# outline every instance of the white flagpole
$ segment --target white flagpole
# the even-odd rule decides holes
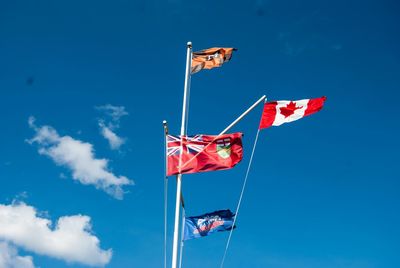
[[[188,95],[188,90],[190,86],[191,61],[192,55],[192,43],[188,41],[187,46],[187,52],[186,67],[184,89],[183,106],[182,113],[182,117],[181,130],[180,134],[182,138],[182,136],[186,135],[186,130],[187,108],[188,103],[187,99]],[[176,268],[177,266],[178,240],[179,232],[179,222],[181,199],[180,201],[181,195],[181,186],[182,174],[178,174],[177,178],[176,201],[175,214],[174,233],[173,238],[172,265],[172,268]],[[183,147],[181,139],[181,146],[180,151],[182,156]],[[180,156],[179,167],[183,166],[181,164],[182,160]]]
[[[166,120],[163,120],[164,136],[165,134],[164,141],[164,150],[165,150],[164,154],[165,158],[164,165],[164,177],[165,175],[164,182],[164,268],[168,267],[167,266],[167,225],[168,217],[167,213],[168,205],[168,180],[167,171],[168,167],[167,152],[167,141],[168,129],[168,125]]]
[[[264,94],[259,100],[258,100],[242,114],[233,122],[227,127],[222,131],[221,132],[217,137],[222,135],[226,133],[228,131],[241,120],[251,111],[257,106],[260,102],[265,101],[266,97]]]

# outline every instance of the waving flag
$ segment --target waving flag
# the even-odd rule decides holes
[[[198,216],[190,217],[185,218],[184,236],[184,240],[203,237],[215,232],[228,231],[233,228],[234,214],[229,210],[221,210],[206,214]]]
[[[184,137],[169,135],[167,137],[167,153],[168,167],[167,174],[168,176],[182,173],[192,173],[228,169],[233,167],[241,161],[243,153],[242,150],[242,133],[220,135],[216,140],[217,136],[207,135],[185,136]],[[179,168],[180,160],[181,156],[181,165]]]
[[[284,123],[291,122],[320,111],[323,107],[326,97],[319,97],[321,98],[310,99],[306,99],[294,101],[281,101],[267,102],[264,104],[264,108],[260,124],[259,129],[267,128],[271,126],[278,126]]]
[[[231,59],[233,51],[238,50],[234,48],[221,48],[217,47],[215,48],[211,48],[199,51],[193,53],[192,60],[192,65],[191,72],[192,74],[198,72],[203,69],[211,69],[215,67],[220,67],[223,63],[228,61]]]

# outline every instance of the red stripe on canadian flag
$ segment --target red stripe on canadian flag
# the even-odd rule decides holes
[[[321,110],[327,97],[319,97],[321,98],[310,99],[306,99],[294,101],[281,101],[267,102],[265,103],[260,123],[259,129],[267,128],[271,126],[278,126],[284,123],[295,121],[299,119],[317,112]]]

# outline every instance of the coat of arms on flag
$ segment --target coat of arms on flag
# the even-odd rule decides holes
[[[225,159],[230,157],[231,153],[230,138],[226,138],[222,139],[216,140],[216,147],[218,155]]]

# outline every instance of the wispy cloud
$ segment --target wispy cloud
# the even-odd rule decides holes
[[[102,111],[106,115],[107,119],[99,119],[98,121],[100,129],[100,133],[109,143],[111,150],[117,150],[125,143],[126,139],[119,137],[115,132],[120,126],[120,118],[129,114],[126,111],[124,106],[114,106],[110,104],[95,107],[97,110]]]
[[[133,181],[124,176],[117,176],[108,170],[108,160],[95,158],[93,146],[92,144],[75,139],[70,136],[60,136],[54,128],[50,126],[36,126],[34,117],[29,117],[29,126],[35,131],[35,136],[31,139],[27,141],[31,144],[36,144],[39,146],[38,153],[49,157],[58,165],[67,167],[71,170],[73,179],[78,181],[83,184],[88,185],[93,185],[97,188],[103,190],[117,199],[122,199],[124,192],[122,187],[126,185],[132,185]]]
[[[99,124],[100,130],[101,135],[107,140],[108,140],[110,148],[113,150],[117,150],[118,149],[125,143],[125,139],[120,137],[114,132],[110,126],[106,126],[104,122],[105,121],[99,120]]]
[[[6,242],[2,241],[0,241],[0,268],[34,268],[33,260],[31,256],[19,256],[16,247],[13,246]]]
[[[48,256],[63,260],[70,263],[72,262],[95,266],[104,266],[111,260],[112,254],[112,249],[102,250],[99,246],[100,242],[98,238],[91,233],[90,217],[83,215],[64,216],[59,218],[53,229],[52,223],[49,219],[38,216],[35,208],[24,203],[14,203],[9,205],[4,205],[0,204],[0,239],[7,241],[34,253]],[[7,267],[34,267],[32,261],[32,257],[20,257],[16,256],[16,252],[11,247],[11,255],[7,255],[15,260],[26,264],[26,266],[4,266]],[[5,267],[1,265],[1,255],[0,258],[0,267]],[[2,247],[0,243],[0,253]]]
[[[102,111],[107,115],[110,116],[114,124],[118,124],[120,120],[121,117],[128,115],[128,112],[126,111],[124,106],[114,106],[110,104],[105,104],[107,105],[99,106],[95,107],[97,110]]]

